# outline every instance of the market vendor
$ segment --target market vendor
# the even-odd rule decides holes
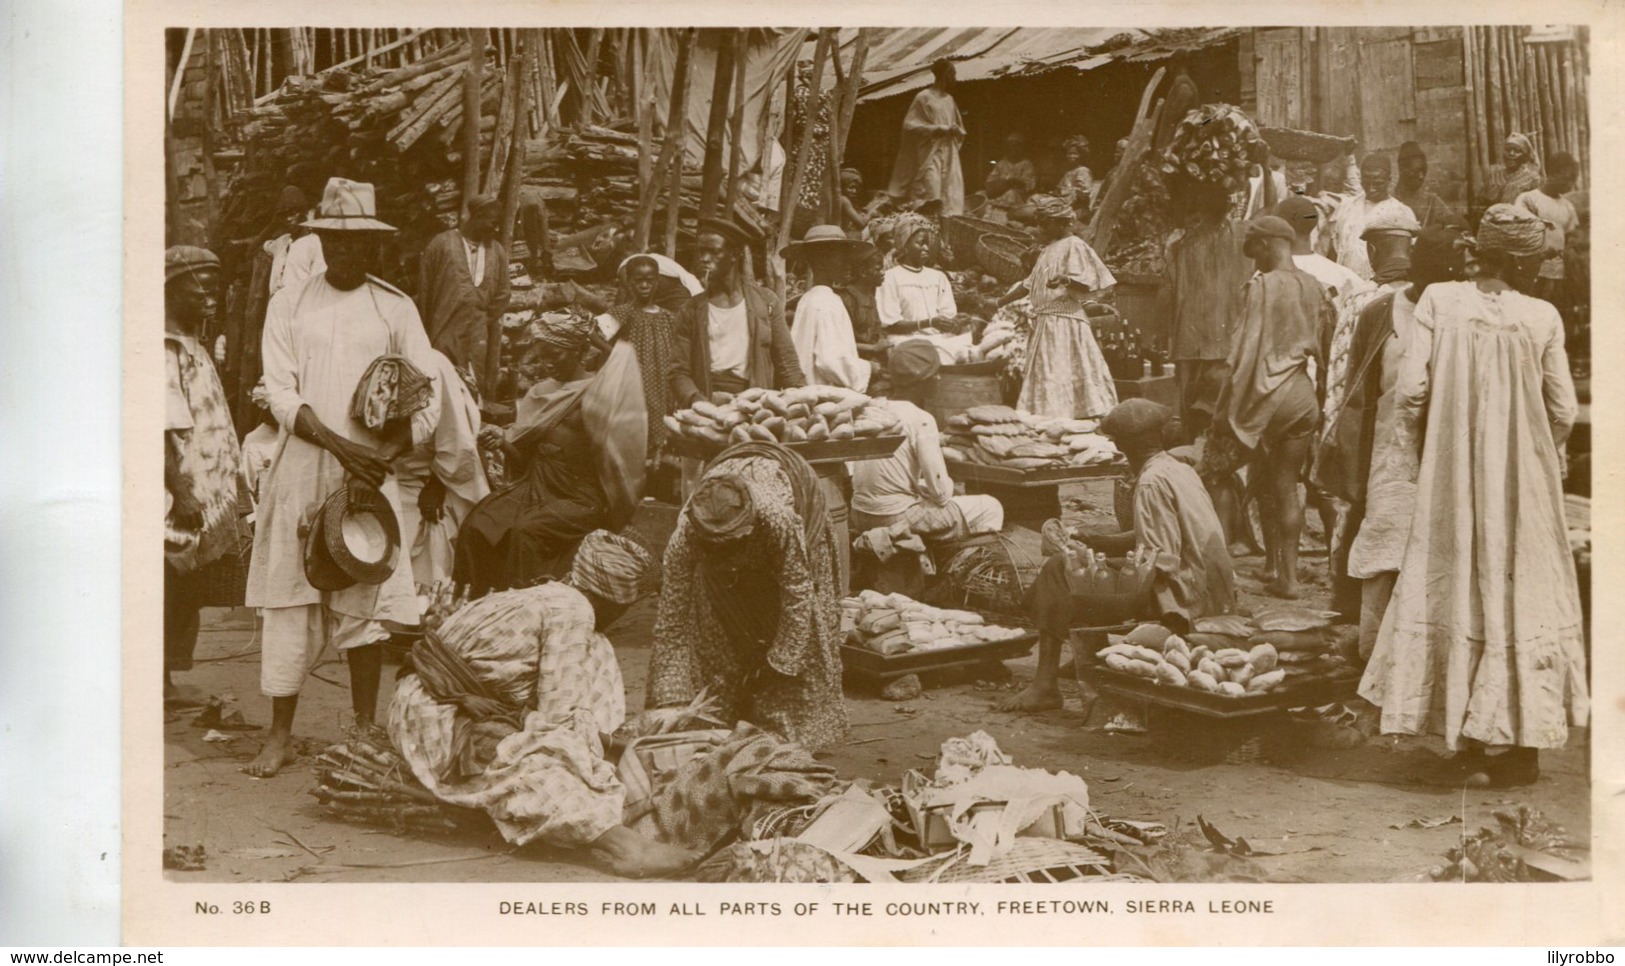
[[[1116,557],[1141,546],[1158,554],[1152,588],[1160,621],[1177,632],[1186,631],[1194,618],[1232,613],[1235,603],[1235,573],[1222,528],[1204,485],[1194,470],[1165,451],[1170,408],[1138,397],[1118,404],[1099,425],[1100,432],[1112,439],[1128,460],[1134,476],[1132,530],[1116,533],[1075,535],[1094,550]],[[1029,592],[1028,604],[1039,633],[1039,657],[1034,679],[1027,689],[1001,703],[1000,710],[1028,711],[1060,708],[1062,701],[1057,681],[1061,647],[1072,627],[1095,624],[1088,613],[1075,605],[1066,577],[1064,555],[1057,553],[1047,560]]]
[[[593,320],[563,313],[543,320],[536,350],[545,378],[518,401],[516,422],[506,430],[511,483],[486,497],[467,514],[456,544],[455,582],[468,585],[473,596],[533,584],[542,579],[566,574],[580,540],[609,521],[609,507],[581,400],[591,378],[581,365]]]
[[[684,408],[699,400],[710,401],[717,392],[735,393],[750,387],[782,389],[807,385],[779,300],[772,292],[746,279],[743,269],[745,248],[756,240],[752,233],[730,220],[709,218],[700,220],[695,250],[704,293],[689,300],[677,313],[670,378],[673,404]]]
[[[849,729],[842,696],[836,550],[825,505],[825,492],[810,465],[795,453],[777,444],[747,443],[728,448],[713,461],[683,511],[664,555],[664,581],[653,636],[647,703],[650,708],[686,704],[703,690],[720,700],[722,721],[747,721],[813,750],[844,742]]]
[[[885,272],[876,300],[881,323],[885,335],[893,341],[924,329],[953,330],[956,326],[957,308],[951,282],[946,273],[932,266],[940,240],[936,225],[925,217],[914,213],[907,213],[897,217],[892,226],[891,235],[896,264]]]
[[[993,207],[1005,212],[1026,204],[1036,185],[1036,175],[1034,165],[1029,153],[1025,135],[1020,132],[1012,132],[1006,137],[1003,156],[995,161],[983,185],[983,192]]]
[[[625,791],[605,753],[606,740],[626,719],[623,678],[612,645],[602,632],[630,605],[653,588],[655,566],[647,551],[626,538],[598,530],[584,539],[566,580],[495,594],[469,604],[414,647],[412,670],[401,677],[390,705],[388,728],[391,741],[416,778],[438,798],[455,805],[486,810],[507,842],[586,850],[617,875],[638,878],[672,874],[695,864],[700,853],[649,839],[624,825]]]
[[[854,462],[851,528],[859,534],[905,521],[910,531],[925,537],[952,539],[979,533],[996,533],[1003,528],[1004,508],[996,498],[988,495],[955,496],[940,442],[940,430],[934,417],[921,407],[935,391],[940,365],[936,351],[928,342],[910,341],[897,346],[889,354],[890,395],[880,403],[899,417],[905,440],[890,458]]]
[[[1232,217],[1228,196],[1215,189],[1197,190],[1201,193],[1190,201],[1188,221],[1166,246],[1162,310],[1169,321],[1171,358],[1175,361],[1183,429],[1190,439],[1200,438],[1210,423],[1226,376],[1230,339],[1240,315],[1242,288],[1255,268],[1243,253],[1242,225]]]
[[[458,367],[475,373],[480,384],[488,385],[497,375],[496,359],[501,337],[500,320],[510,301],[508,252],[497,236],[502,214],[502,199],[493,193],[470,199],[460,225],[435,235],[420,256],[418,297],[426,330],[434,347],[449,357]]]
[[[1044,247],[1026,280],[1012,288],[999,302],[1000,307],[1027,297],[1036,316],[1029,344],[1028,360],[1017,408],[1036,415],[1068,419],[1103,417],[1117,402],[1115,383],[1093,333],[1085,307],[1091,297],[1115,285],[1116,279],[1091,247],[1072,233],[1073,211],[1068,202],[1053,196],[1037,196],[1033,200]]]
[[[860,392],[868,391],[872,364],[859,356],[854,326],[845,304],[833,287],[845,281],[853,261],[873,250],[868,243],[848,238],[839,226],[817,225],[808,229],[803,240],[787,246],[782,253],[786,260],[804,263],[812,273],[811,285],[797,302],[791,334],[802,370],[817,385],[838,386]]]

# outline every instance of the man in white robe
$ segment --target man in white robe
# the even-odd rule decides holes
[[[809,229],[802,241],[787,246],[783,253],[786,260],[805,263],[812,272],[812,285],[799,299],[790,332],[802,368],[813,384],[838,386],[861,392],[867,392],[871,377],[871,364],[859,356],[853,324],[844,302],[832,287],[844,282],[854,260],[873,248],[867,243],[849,239],[838,226],[818,225]]]
[[[329,183],[316,219],[306,224],[321,236],[328,269],[302,284],[285,286],[269,303],[262,347],[264,378],[270,409],[285,434],[281,450],[262,483],[246,597],[247,606],[261,608],[263,620],[261,690],[272,699],[272,725],[263,749],[244,771],[255,777],[270,777],[293,760],[292,725],[303,680],[327,644],[345,653],[351,676],[352,704],[358,727],[373,725],[381,666],[384,619],[409,624],[415,621],[409,572],[399,569],[381,585],[360,584],[325,594],[311,585],[304,571],[304,545],[310,522],[327,498],[353,479],[379,490],[399,514],[398,490],[390,462],[398,454],[429,439],[439,419],[440,395],[437,387],[421,410],[376,432],[350,416],[351,396],[372,362],[387,353],[403,356],[426,375],[436,372],[432,351],[415,306],[405,294],[367,273],[377,261],[380,234],[394,229],[377,219],[372,185],[334,178]]]

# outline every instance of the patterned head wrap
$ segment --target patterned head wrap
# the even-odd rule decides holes
[[[688,502],[685,513],[699,538],[706,543],[728,542],[749,536],[755,530],[756,510],[748,485],[736,475],[726,474],[705,478]]]
[[[1476,249],[1483,252],[1500,252],[1517,257],[1539,254],[1544,249],[1547,224],[1525,209],[1507,204],[1498,204],[1489,208],[1482,217],[1475,242]]]
[[[646,549],[629,538],[603,530],[597,530],[584,537],[574,558],[567,582],[576,588],[618,605],[628,605],[654,592],[658,585],[658,575],[653,558]]]
[[[532,326],[535,344],[539,347],[558,352],[568,352],[581,351],[588,344],[594,323],[592,318],[582,313],[566,311],[542,314]]]
[[[182,276],[208,270],[217,270],[221,267],[218,257],[209,250],[195,246],[177,245],[167,249],[164,254],[165,280],[166,284]]]
[[[901,248],[907,244],[915,234],[921,231],[929,232],[935,241],[938,234],[935,224],[929,219],[922,215],[911,212],[907,212],[897,215],[893,225],[893,239],[894,247]]]
[[[864,240],[877,243],[882,236],[891,236],[894,232],[898,215],[887,214],[873,217],[866,226],[863,233]]]
[[[1082,135],[1075,135],[1065,139],[1062,146],[1064,150],[1076,150],[1086,155],[1090,149],[1090,143],[1086,137]]]
[[[1074,216],[1073,208],[1064,200],[1054,195],[1035,195],[1030,200],[1038,217],[1043,219],[1064,220],[1071,220]]]
[[[1528,135],[1521,133],[1513,133],[1506,138],[1506,143],[1512,143],[1519,146],[1527,158],[1533,163],[1537,157],[1532,139]]]

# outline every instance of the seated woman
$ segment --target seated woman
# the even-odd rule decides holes
[[[566,581],[490,595],[463,608],[413,648],[413,671],[402,676],[389,706],[390,740],[418,780],[443,802],[487,811],[506,841],[521,846],[536,843],[586,851],[617,875],[637,878],[673,874],[696,863],[701,853],[640,834],[627,826],[625,791],[605,753],[605,736],[615,734],[626,719],[623,678],[613,648],[601,631],[654,586],[657,571],[650,554],[630,540],[601,531],[588,535]]]
[[[546,377],[517,402],[518,419],[507,431],[509,478],[515,481],[486,497],[470,511],[457,538],[453,581],[468,585],[471,597],[528,585],[566,574],[582,537],[609,523],[608,501],[599,478],[597,454],[583,414],[582,397],[591,380],[581,365],[589,340],[590,320],[571,315],[544,324],[537,343],[538,362]]]
[[[1111,438],[1128,459],[1135,476],[1133,495],[1133,529],[1116,534],[1081,535],[1081,540],[1096,551],[1118,556],[1140,545],[1158,554],[1152,586],[1159,618],[1176,632],[1186,630],[1193,618],[1230,613],[1235,604],[1234,569],[1213,504],[1196,470],[1164,451],[1171,409],[1138,397],[1116,405],[1099,426],[1101,433]],[[1073,626],[1088,626],[1090,615],[1076,610],[1066,578],[1064,555],[1057,553],[1049,558],[1029,591],[1029,605],[1040,635],[1038,665],[1031,686],[1004,702],[1000,709],[1026,711],[1060,708],[1062,703],[1057,681],[1061,647]]]
[[[687,703],[703,689],[721,702],[719,718],[728,722],[747,721],[812,750],[843,742],[849,733],[841,688],[836,550],[820,483],[807,461],[777,444],[751,443],[732,446],[716,458],[688,502],[665,553],[663,589],[654,630],[647,705],[654,708]]]

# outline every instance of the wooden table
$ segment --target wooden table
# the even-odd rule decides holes
[[[1061,517],[1059,490],[1061,485],[1089,480],[1126,478],[1130,472],[1126,461],[1080,466],[1065,466],[1033,470],[1022,470],[971,462],[951,462],[947,463],[950,478],[965,484],[968,492],[992,495],[1004,505],[1006,524],[1018,524],[1037,531],[1046,520]]]

